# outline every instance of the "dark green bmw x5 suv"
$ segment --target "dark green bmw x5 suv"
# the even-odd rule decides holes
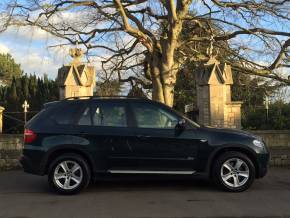
[[[243,131],[205,127],[199,125],[181,115],[165,105],[145,99],[87,97],[89,98],[72,98],[46,104],[43,110],[27,123],[25,127],[25,143],[23,153],[20,160],[25,172],[41,175],[48,175],[48,181],[51,187],[60,193],[69,194],[77,193],[86,186],[99,175],[110,174],[158,174],[187,175],[191,176],[204,175],[213,181],[218,186],[229,191],[239,192],[248,189],[256,178],[260,178],[266,175],[269,158],[269,153],[263,141],[258,137]]]

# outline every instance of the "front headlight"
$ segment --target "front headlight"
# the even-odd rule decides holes
[[[264,143],[262,141],[255,139],[254,141],[253,139],[253,144],[258,147],[260,148],[264,148]]]

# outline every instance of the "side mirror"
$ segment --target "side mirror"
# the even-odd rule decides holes
[[[177,135],[182,133],[184,131],[186,122],[184,119],[180,119],[182,120],[179,120],[175,127],[175,131]]]

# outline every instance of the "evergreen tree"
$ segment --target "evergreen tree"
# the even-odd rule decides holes
[[[20,65],[21,64],[17,64],[10,54],[0,54],[0,80],[3,85],[6,85],[12,82],[13,77],[18,78],[22,75],[22,71]]]
[[[46,102],[58,100],[58,87],[55,81],[43,78],[38,78],[34,75],[26,76],[28,75],[23,75],[22,77],[18,78],[13,77],[10,85],[0,87],[0,98],[1,106],[5,107],[5,111],[8,115],[4,117],[4,132],[9,133],[23,133],[23,123],[20,121],[24,119],[22,105],[25,99],[30,104],[29,111],[27,115],[29,119],[42,109],[44,103]]]

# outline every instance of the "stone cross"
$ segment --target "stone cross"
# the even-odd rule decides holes
[[[27,101],[25,100],[23,105],[22,106],[24,110],[24,120],[25,124],[27,120],[27,111],[29,110],[27,110],[29,107],[29,105]]]

